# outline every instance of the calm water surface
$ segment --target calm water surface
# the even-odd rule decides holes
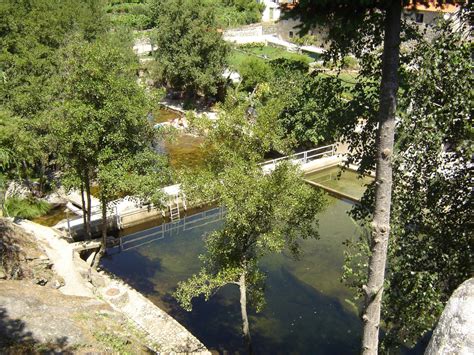
[[[331,188],[359,199],[362,197],[367,185],[373,181],[372,177],[367,176],[360,178],[356,172],[349,170],[342,171],[338,166],[311,173],[305,176],[306,179],[316,182],[324,186]]]
[[[302,257],[297,262],[286,254],[270,256],[261,261],[261,267],[267,273],[266,292],[267,305],[261,313],[250,312],[250,322],[255,352],[262,354],[358,354],[361,330],[356,308],[347,301],[352,293],[340,283],[341,269],[343,262],[343,241],[356,237],[358,227],[347,214],[351,204],[329,197],[327,209],[318,216],[320,222],[319,233],[321,239],[302,241]],[[204,226],[190,228],[196,224],[190,223],[185,226],[183,220],[171,230],[163,234],[156,231],[160,228],[173,228],[173,226],[159,227],[137,235],[142,240],[126,245],[129,249],[103,258],[103,266],[129,283],[183,324],[211,350],[235,352],[245,350],[241,335],[241,321],[237,286],[227,286],[222,289],[207,302],[196,298],[192,312],[183,311],[171,296],[178,282],[185,280],[199,270],[198,255],[204,252],[203,235],[223,225],[221,221],[214,219]],[[145,237],[151,232],[155,232],[153,236]]]

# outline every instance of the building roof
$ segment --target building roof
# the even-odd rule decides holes
[[[440,6],[437,6],[436,2],[438,1],[434,0],[428,0],[430,1],[426,4],[427,5],[418,3],[412,4],[406,6],[405,9],[411,11],[436,12],[449,13],[453,13],[459,10],[460,6],[458,5],[448,4],[444,4]]]

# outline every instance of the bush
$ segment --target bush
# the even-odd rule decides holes
[[[51,209],[51,205],[45,201],[39,200],[32,198],[27,198],[11,197],[6,200],[4,208],[8,215],[12,217],[17,217],[31,219],[45,214]]]
[[[252,49],[256,48],[263,49],[265,46],[265,44],[257,42],[251,42],[249,43],[239,44],[237,48],[242,49]]]
[[[280,57],[282,58],[277,58],[270,61],[270,64],[276,76],[277,75],[283,75],[287,72],[292,71],[296,71],[304,73],[307,73],[309,69],[309,66],[307,62],[304,58],[286,58]]]
[[[349,69],[354,70],[358,68],[359,67],[358,62],[356,58],[349,56],[347,56],[343,58],[343,68],[345,69]]]
[[[253,57],[249,57],[244,59],[241,64],[239,69],[239,73],[242,78],[242,84],[244,89],[250,91],[254,89],[257,84],[263,83],[269,81],[273,75],[273,71],[271,67],[268,63],[261,59]]]

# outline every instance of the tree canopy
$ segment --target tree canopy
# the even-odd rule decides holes
[[[462,39],[461,34],[453,31],[450,24],[444,24],[437,30],[435,38],[431,41],[419,39],[414,51],[407,57],[407,64],[404,68],[405,90],[401,98],[400,122],[398,127],[394,168],[393,216],[392,225],[393,237],[389,249],[389,259],[383,317],[388,331],[387,346],[400,342],[412,345],[434,326],[447,300],[456,287],[469,277],[473,251],[471,246],[472,230],[469,219],[472,194],[469,189],[469,166],[472,155],[472,91],[471,52],[470,45]],[[358,210],[358,218],[370,218],[365,210]],[[366,206],[370,206],[373,197],[368,191]]]
[[[152,6],[156,27],[151,41],[156,44],[155,58],[158,62],[157,71],[158,79],[173,89],[183,92],[188,96],[196,96],[200,94],[206,96],[216,96],[224,83],[223,73],[227,63],[228,45],[222,40],[222,34],[218,31],[214,8],[210,3],[204,0],[156,0]]]
[[[275,123],[268,120],[274,113],[256,105],[258,116],[248,116],[246,109],[248,102],[243,102],[221,116],[209,137],[208,146],[213,146],[214,157],[208,160],[207,168],[196,175],[185,177],[184,187],[188,198],[207,202],[211,201],[225,207],[225,219],[223,228],[205,237],[206,253],[201,257],[202,265],[201,271],[185,282],[180,283],[175,295],[183,307],[189,310],[192,308],[192,299],[201,295],[208,299],[222,287],[228,284],[239,285],[243,333],[251,353],[251,342],[247,309],[247,300],[258,311],[264,306],[264,285],[265,275],[259,268],[259,260],[266,255],[273,253],[280,253],[287,248],[295,257],[299,255],[299,239],[317,238],[317,223],[315,216],[323,208],[324,202],[322,192],[311,187],[302,180],[302,174],[295,166],[288,162],[280,164],[271,171],[264,171],[259,164],[265,153],[273,147],[278,146],[281,130],[275,129]]]

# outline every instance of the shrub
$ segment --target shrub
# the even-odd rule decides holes
[[[270,64],[273,70],[276,75],[281,75],[289,71],[299,71],[305,73],[307,73],[309,69],[309,66],[305,58],[302,58],[302,56],[294,56],[296,57],[286,58],[282,57],[271,60]]]
[[[345,69],[349,69],[353,70],[358,68],[358,62],[356,58],[349,56],[347,56],[343,58],[343,68]]]
[[[271,78],[273,74],[273,71],[271,67],[268,63],[261,59],[253,57],[250,57],[243,60],[240,66],[239,71],[242,78],[242,84],[245,90],[253,90],[257,84],[268,82]]]
[[[31,219],[45,214],[51,209],[51,205],[45,201],[40,200],[32,198],[27,198],[11,197],[6,200],[4,208],[8,215],[12,217],[17,217]]]

